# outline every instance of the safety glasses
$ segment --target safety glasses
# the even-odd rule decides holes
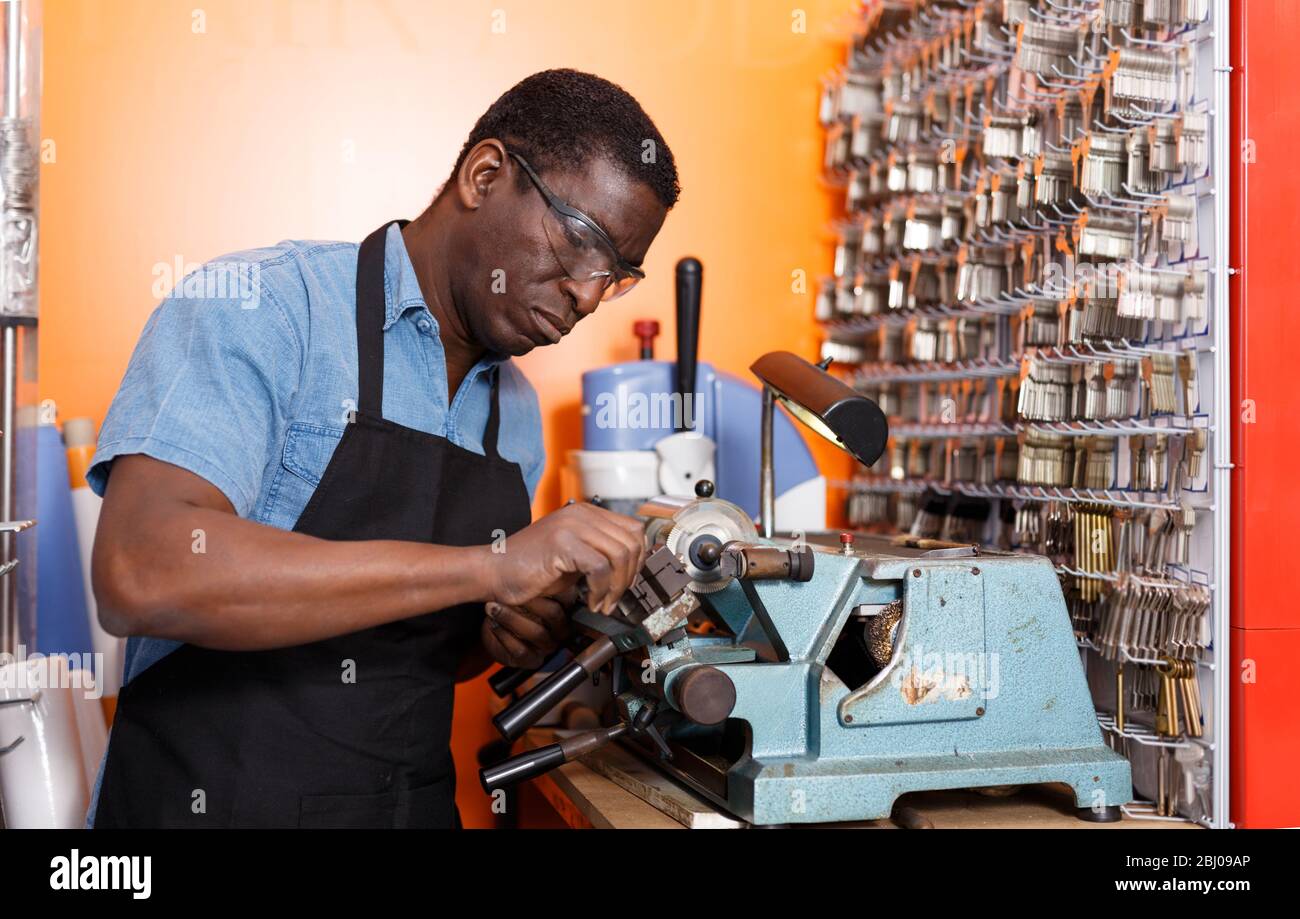
[[[601,301],[614,300],[626,293],[645,277],[644,271],[628,263],[620,254],[611,239],[593,220],[552,193],[524,158],[516,153],[510,152],[548,204],[542,220],[544,230],[558,262],[570,278],[582,284],[599,279],[603,281]]]

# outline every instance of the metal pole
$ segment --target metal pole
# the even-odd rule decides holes
[[[762,534],[766,538],[773,537],[774,517],[774,468],[773,431],[775,406],[773,392],[769,386],[764,385],[762,396],[761,441],[760,505]]]
[[[15,424],[17,393],[18,332],[15,317],[6,317],[3,329],[3,378],[0,382],[0,520],[14,520],[15,462]],[[5,118],[20,119],[21,78],[22,6],[20,0],[8,0],[6,11],[5,58]],[[0,652],[16,653],[19,639],[16,578],[10,575],[0,578]],[[5,532],[0,539],[0,562],[7,563],[14,558],[14,534]],[[0,278],[4,286],[4,297],[12,287],[8,277]]]

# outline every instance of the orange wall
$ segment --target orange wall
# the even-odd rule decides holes
[[[823,136],[816,122],[818,79],[840,62],[852,0],[801,0],[807,32],[794,32],[792,4],[775,0],[510,2],[470,0],[45,0],[43,138],[53,141],[54,160],[42,166],[40,392],[58,403],[61,419],[85,414],[101,421],[144,322],[156,303],[154,265],[203,260],[287,238],[358,239],[386,218],[416,216],[445,177],[472,123],[497,95],[528,73],[560,65],[592,71],[622,84],[643,103],[676,153],[684,194],[647,259],[648,280],[633,295],[605,307],[558,346],[530,354],[521,365],[540,393],[551,464],[538,497],[538,510],[553,506],[559,496],[558,460],[580,441],[580,371],[636,356],[630,321],[647,316],[661,321],[660,356],[671,354],[673,264],[684,253],[705,262],[701,354],[720,368],[746,376],[749,362],[765,350],[784,348],[813,358],[819,338],[811,316],[812,289],[830,264],[829,229],[834,195],[818,183]],[[473,750],[492,736],[486,720],[487,691],[481,680],[458,698],[457,753],[461,775],[460,805],[467,825],[485,825],[490,818],[474,774]],[[849,465],[819,448],[825,472],[843,479]],[[806,270],[809,293],[792,293],[791,271]]]

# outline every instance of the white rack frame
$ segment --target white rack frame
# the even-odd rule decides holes
[[[1229,264],[1230,226],[1230,0],[1214,0],[1193,51],[1196,93],[1200,101],[1209,100],[1209,174],[1196,181],[1199,198],[1211,201],[1213,240],[1202,232],[1196,261],[1209,260],[1210,321],[1202,332],[1190,331],[1185,339],[1196,342],[1214,376],[1208,387],[1202,371],[1202,406],[1186,427],[1178,420],[1059,424],[1025,421],[1014,426],[1067,434],[1113,434],[1174,432],[1193,425],[1206,427],[1210,436],[1206,490],[1194,505],[1207,516],[1208,544],[1201,549],[1212,563],[1197,565],[1197,577],[1208,583],[1212,597],[1211,650],[1199,669],[1210,671],[1206,738],[1169,739],[1123,732],[1143,746],[1177,746],[1191,742],[1211,752],[1212,771],[1209,818],[1197,822],[1213,828],[1230,828],[1230,680],[1232,669],[1230,609],[1231,561],[1231,395],[1229,278],[1237,272]],[[858,380],[865,383],[920,382],[1010,375],[1018,371],[1018,363],[994,360],[925,365],[859,364]],[[938,484],[940,490],[984,497],[1026,500],[1077,500],[1136,507],[1167,506],[1167,502],[1147,502],[1142,495],[1016,485],[981,486],[968,483]],[[1007,311],[1003,303],[981,303],[925,309],[896,316],[891,314],[827,321],[824,328],[842,334],[862,333],[916,316],[935,318],[994,315]],[[917,424],[902,425],[899,432],[913,437],[1001,434],[1002,424],[948,425]],[[924,481],[873,479],[867,490],[911,492],[936,484]],[[1050,360],[1094,359],[1107,356],[1089,347],[1086,353],[1046,353]],[[1125,812],[1136,819],[1179,820],[1142,812],[1141,803]],[[1107,728],[1109,715],[1102,713],[1098,721]],[[1121,350],[1146,350],[1139,344]]]

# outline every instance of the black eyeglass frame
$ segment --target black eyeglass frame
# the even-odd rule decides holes
[[[579,221],[593,231],[614,257],[616,270],[643,281],[646,276],[644,271],[626,260],[606,232],[592,219],[557,196],[547,187],[524,157],[512,151],[506,151],[518,163],[550,207],[565,216]],[[611,281],[618,281],[617,273],[611,273]],[[574,279],[581,281],[587,279]]]

